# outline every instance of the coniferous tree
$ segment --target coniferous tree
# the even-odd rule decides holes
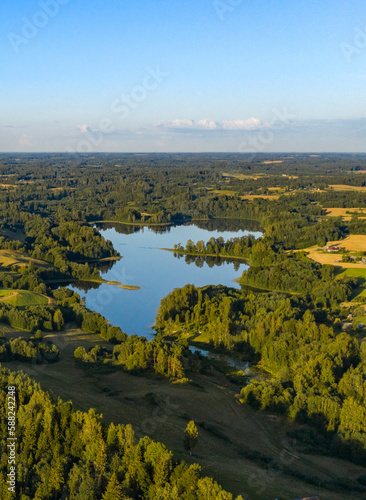
[[[187,426],[184,433],[184,448],[188,451],[189,451],[191,456],[193,450],[196,446],[198,438],[198,430],[194,422],[195,421],[190,421]]]

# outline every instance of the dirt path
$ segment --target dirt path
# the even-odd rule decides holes
[[[0,297],[0,301],[4,301],[16,296],[21,295],[17,292],[15,292],[13,293],[8,296],[1,298]]]
[[[283,472],[266,467],[244,457],[239,450],[255,450],[290,468],[319,478],[325,482],[341,476],[355,481],[364,471],[361,467],[330,457],[303,454],[292,448],[285,432],[297,426],[285,418],[255,411],[247,405],[242,405],[235,396],[239,391],[239,387],[232,384],[222,374],[215,372],[212,376],[188,374],[193,380],[193,384],[173,384],[167,380],[144,376],[138,377],[120,371],[107,374],[91,373],[76,367],[72,353],[80,345],[87,347],[107,344],[98,337],[76,329],[46,335],[47,339],[55,341],[61,350],[61,359],[58,363],[36,368],[25,365],[23,369],[40,382],[43,388],[66,400],[72,400],[75,409],[86,411],[92,406],[103,415],[105,423],[131,423],[138,437],[148,434],[152,439],[163,442],[173,451],[176,458],[200,463],[204,475],[211,475],[228,490],[249,500],[272,500],[276,498],[296,498],[319,495],[322,500],[361,499],[362,495],[327,490],[307,484]],[[187,421],[195,420],[199,430],[199,442],[191,458],[183,449],[183,436]],[[9,368],[19,369],[19,365],[8,363]],[[77,385],[70,382],[77,380]]]

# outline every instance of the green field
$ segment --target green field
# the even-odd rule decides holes
[[[360,288],[359,289],[359,293],[357,293],[357,297],[366,297],[366,268],[348,268],[338,275],[341,277],[345,276],[352,277],[360,278],[361,284]]]
[[[35,259],[31,257],[27,254],[23,252],[20,252],[12,250],[6,250],[2,249],[0,252],[0,265],[4,268],[9,268],[13,266],[18,267],[23,267],[33,262],[35,268],[44,267],[50,267],[50,264],[41,260]]]
[[[0,289],[0,301],[18,307],[23,307],[35,305],[46,305],[49,303],[49,299],[45,296],[37,293],[25,290]]]
[[[31,365],[24,364],[23,370],[41,383],[42,387],[67,401],[71,400],[76,410],[88,411],[91,406],[103,414],[105,423],[132,423],[138,438],[146,434],[162,442],[172,450],[176,459],[183,459],[189,463],[199,462],[205,475],[212,475],[226,488],[251,500],[293,499],[303,492],[310,494],[317,493],[324,500],[342,500],[355,498],[354,494],[327,490],[319,486],[314,486],[281,471],[268,477],[268,469],[243,455],[242,451],[253,449],[283,464],[309,475],[316,475],[323,482],[338,477],[356,478],[364,472],[362,467],[328,456],[310,455],[297,450],[288,450],[286,430],[302,428],[300,424],[288,421],[286,417],[253,410],[250,406],[241,404],[236,396],[240,386],[232,384],[221,372],[214,370],[210,375],[190,374],[193,384],[172,384],[168,380],[142,376],[138,377],[122,371],[102,374],[81,369],[74,363],[73,352],[79,345],[88,348],[98,345],[110,348],[110,344],[94,334],[87,333],[79,329],[67,328],[62,332],[47,333],[44,338],[60,345],[61,353],[60,362],[46,365],[44,369],[38,370]],[[183,449],[183,434],[189,418],[205,426],[199,425],[199,441],[192,457]],[[10,338],[25,334],[3,324],[0,328]],[[5,365],[12,369],[18,369],[20,363],[12,360]],[[258,480],[262,477],[266,478],[265,492]],[[77,384],[69,383],[77,379]]]

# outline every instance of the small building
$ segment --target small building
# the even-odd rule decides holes
[[[335,252],[339,251],[339,247],[337,246],[329,246],[325,249],[329,252]]]
[[[299,499],[295,499],[298,500],[320,500],[318,496],[314,497],[307,497]]]
[[[349,322],[344,322],[341,324],[342,330],[343,331],[351,331],[353,328],[353,324]]]

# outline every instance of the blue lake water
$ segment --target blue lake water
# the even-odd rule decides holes
[[[125,290],[113,285],[96,285],[96,289],[82,290],[82,283],[72,288],[85,298],[87,307],[104,315],[110,322],[129,334],[145,335],[149,340],[156,333],[152,328],[161,299],[174,289],[190,283],[200,286],[219,284],[239,288],[238,284],[234,282],[247,267],[243,262],[238,260],[231,262],[223,260],[218,265],[209,260],[201,259],[196,263],[187,263],[185,256],[178,258],[171,252],[161,250],[161,248],[172,248],[178,243],[185,245],[188,239],[207,242],[212,236],[216,238],[222,236],[225,240],[234,237],[239,237],[249,234],[260,236],[260,232],[244,230],[235,231],[208,229],[201,228],[194,225],[179,225],[157,231],[150,228],[131,228],[131,234],[122,234],[127,230],[121,226],[107,229],[100,229],[101,234],[107,239],[111,240],[115,249],[122,255],[122,259],[118,261],[109,269],[101,272],[104,279],[119,281],[126,285],[138,285],[141,290]]]

